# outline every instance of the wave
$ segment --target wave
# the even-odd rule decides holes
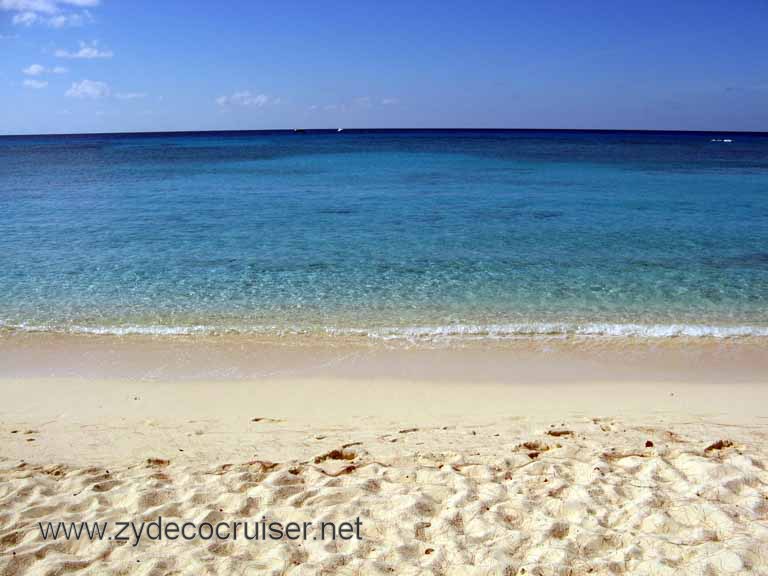
[[[88,335],[123,336],[178,336],[240,334],[270,334],[274,335],[291,334],[300,334],[301,332],[288,329],[281,329],[275,326],[253,326],[181,325],[177,326],[169,325],[132,324],[128,325],[113,325],[95,326],[72,324],[51,325],[43,324],[12,324],[0,322],[0,331],[6,332],[79,334]]]
[[[768,326],[762,325],[653,324],[631,323],[594,323],[544,322],[489,324],[453,324],[441,326],[400,326],[363,328],[347,327],[290,327],[271,325],[142,325],[138,324],[94,326],[73,324],[53,325],[11,324],[0,322],[0,332],[13,333],[54,333],[121,336],[186,336],[253,335],[283,337],[298,336],[316,336],[366,338],[372,340],[421,342],[455,340],[498,340],[528,338],[565,338],[572,337],[661,339],[670,338],[702,338],[723,339],[768,337]]]
[[[392,328],[372,330],[367,332],[369,336],[374,338],[391,339],[403,338],[415,340],[422,340],[452,338],[483,338],[498,339],[528,337],[567,337],[572,336],[597,337],[676,338],[674,337],[712,338],[768,337],[768,326],[727,326],[711,325],[667,324],[563,323],[514,323],[512,324],[478,325],[453,325],[433,327],[426,326],[422,327]]]

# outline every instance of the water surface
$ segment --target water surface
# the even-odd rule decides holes
[[[107,333],[210,333],[227,332],[355,334],[384,338],[497,338],[570,335],[705,336],[768,336],[768,136],[746,134],[507,131],[347,131],[340,133],[225,133],[0,137],[0,323],[6,331],[32,330]]]

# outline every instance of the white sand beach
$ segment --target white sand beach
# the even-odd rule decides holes
[[[333,377],[318,368],[319,377],[277,376],[235,380],[118,379],[43,377],[4,379],[0,423],[0,572],[7,576],[55,574],[478,574],[578,575],[583,574],[768,574],[768,433],[766,372],[752,365],[747,372],[756,377],[704,382],[688,379],[589,382],[580,377],[548,382],[503,381],[502,377],[474,381],[431,378]],[[108,522],[113,535],[119,522],[151,522],[160,517],[166,522],[210,524],[272,520],[282,522],[360,522],[360,539],[314,539],[251,541],[243,539],[139,540],[42,539],[38,522]],[[488,360],[459,354],[458,363],[476,369]]]

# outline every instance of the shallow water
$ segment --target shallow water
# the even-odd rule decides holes
[[[7,331],[28,330],[157,334],[239,332],[362,335],[381,339],[492,338],[575,335],[655,336],[768,336],[768,137],[756,135],[558,132],[387,131],[346,133],[267,133],[69,136],[0,138],[0,321]]]

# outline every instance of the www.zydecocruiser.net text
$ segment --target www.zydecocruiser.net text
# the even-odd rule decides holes
[[[129,542],[135,547],[142,541],[215,540],[234,541],[238,540],[259,541],[300,540],[361,540],[362,522],[359,517],[351,521],[339,522],[313,521],[297,522],[281,522],[263,517],[257,520],[234,521],[213,523],[209,522],[170,521],[158,516],[157,520],[136,522],[132,521],[98,522],[38,522],[38,529],[43,540],[77,540]]]

